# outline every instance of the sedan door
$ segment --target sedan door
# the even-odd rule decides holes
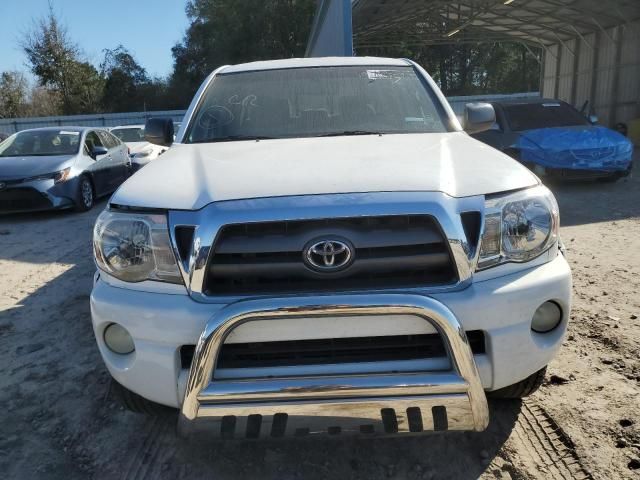
[[[93,162],[87,169],[93,177],[94,185],[96,192],[96,196],[104,195],[110,191],[110,169],[111,167],[109,154],[96,157],[92,154],[94,147],[104,147],[101,138],[97,135],[96,131],[89,131],[86,135],[83,150],[84,150],[83,154],[89,156]]]
[[[122,182],[126,179],[127,173],[126,162],[122,154],[122,148],[113,136],[104,130],[97,130],[96,132],[100,137],[104,146],[108,149],[109,176],[108,181],[109,187],[109,191],[113,191],[117,189]]]
[[[113,158],[117,160],[120,165],[120,169],[122,176],[122,181],[126,180],[130,176],[131,172],[131,160],[129,154],[129,149],[126,144],[117,137],[109,132],[105,132],[106,134],[111,140],[115,146],[114,151]]]

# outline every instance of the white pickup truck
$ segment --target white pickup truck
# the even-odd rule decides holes
[[[358,57],[277,60],[220,67],[207,78],[193,100],[175,140],[171,120],[151,119],[145,127],[147,141],[172,148],[122,185],[98,219],[94,231],[94,252],[98,269],[91,298],[92,321],[99,350],[126,407],[153,413],[160,405],[180,409],[179,431],[205,430],[226,439],[356,433],[366,435],[485,429],[488,423],[487,395],[521,398],[541,385],[546,367],[562,343],[570,312],[571,274],[560,245],[558,207],[552,194],[524,165],[468,136],[493,124],[495,114],[489,104],[467,104],[464,131],[436,84],[420,66],[408,60]]]

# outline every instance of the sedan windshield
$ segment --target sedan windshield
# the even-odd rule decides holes
[[[124,142],[144,142],[144,129],[137,127],[135,128],[124,128],[114,129],[110,132]]]
[[[534,103],[528,104],[506,105],[503,108],[510,126],[513,131],[520,131],[544,128],[561,127],[588,125],[588,121],[579,112],[569,105],[563,102],[548,102],[546,103]]]
[[[27,156],[43,156],[74,155],[79,151],[80,137],[80,132],[71,130],[36,130],[21,132],[9,138],[0,145],[0,157]]]
[[[412,67],[389,67],[345,66],[283,69],[224,74],[216,76],[206,92],[190,123],[184,142],[191,143],[254,139],[397,133],[447,132],[448,122],[442,106],[429,86],[419,78]]]

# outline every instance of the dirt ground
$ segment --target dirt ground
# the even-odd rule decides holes
[[[105,202],[85,215],[67,212],[0,217],[0,459],[2,478],[104,479],[117,478],[315,479],[326,478],[473,479],[479,477],[505,479],[593,478],[603,479],[640,478],[640,176],[613,184],[596,183],[552,185],[561,206],[563,236],[574,275],[574,307],[568,336],[559,356],[550,364],[547,380],[539,392],[524,402],[492,402],[491,423],[486,432],[379,439],[344,439],[193,445],[175,438],[175,417],[148,418],[120,410],[109,393],[110,380],[95,345],[89,317],[89,297],[94,269],[90,244],[92,224]]]

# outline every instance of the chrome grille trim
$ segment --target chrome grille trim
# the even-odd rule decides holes
[[[222,227],[228,224],[368,216],[403,215],[430,215],[436,219],[446,237],[458,276],[457,283],[444,286],[419,286],[415,288],[403,288],[399,291],[424,294],[463,289],[469,284],[478,259],[478,247],[466,238],[460,215],[464,212],[477,211],[483,216],[484,196],[455,198],[439,192],[377,192],[371,193],[316,195],[238,200],[213,203],[197,211],[169,211],[170,234],[188,292],[194,300],[205,303],[227,303],[249,297],[249,295],[223,295],[207,296],[204,291],[205,279],[212,247]],[[175,233],[175,226],[191,226],[195,228],[192,245],[187,258],[179,257]],[[372,292],[394,291],[393,287],[368,290]]]
[[[436,220],[431,215],[393,215],[389,216],[367,216],[253,223],[225,225],[220,231],[210,255],[204,290],[209,295],[236,293],[245,295],[301,292],[314,293],[322,292],[359,291],[374,288],[404,288],[419,285],[447,285],[457,282],[457,272],[454,267],[448,244]],[[305,248],[314,241],[329,238],[334,242],[341,240],[348,244],[350,262],[346,266],[335,271],[320,271],[307,265],[304,256]]]

